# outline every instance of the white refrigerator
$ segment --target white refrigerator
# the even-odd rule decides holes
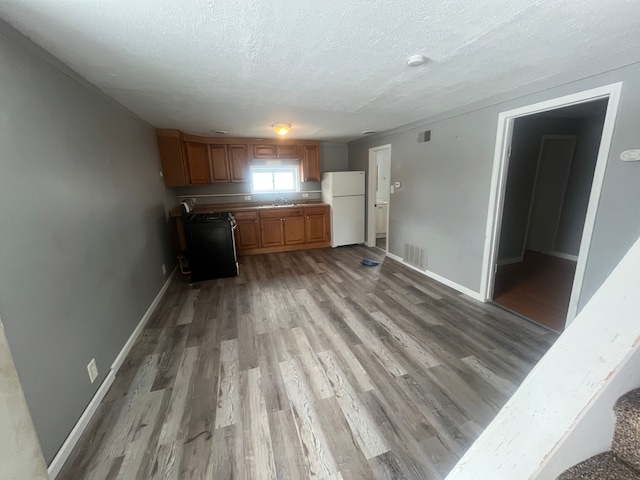
[[[322,177],[322,198],[323,202],[331,205],[331,246],[335,247],[343,245],[358,244],[364,243],[365,233],[365,171],[349,171],[347,172],[325,172]]]

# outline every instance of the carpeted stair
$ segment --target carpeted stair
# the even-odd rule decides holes
[[[640,388],[629,392],[618,399],[613,407],[616,417],[616,422],[611,450],[592,457],[568,469],[559,476],[556,480],[640,480]]]

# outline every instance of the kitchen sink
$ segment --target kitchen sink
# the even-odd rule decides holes
[[[289,204],[275,204],[263,205],[256,207],[259,208],[280,208],[297,206],[299,204],[293,203]]]

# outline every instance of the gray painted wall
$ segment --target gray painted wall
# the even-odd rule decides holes
[[[232,184],[180,187],[175,190],[179,198],[196,196],[196,203],[206,204],[225,203],[243,203],[245,195],[251,195],[252,199],[246,202],[265,201],[266,203],[284,195],[251,194],[251,185],[247,183],[232,183]],[[320,151],[321,172],[348,170],[348,148],[346,143],[330,142],[320,142]],[[309,192],[307,199],[320,199],[320,182],[305,182],[300,185],[301,192]],[[286,197],[293,200],[302,198],[302,194],[287,194]]]
[[[345,171],[349,169],[348,160],[348,147],[346,143],[332,142],[321,142],[320,147],[321,172]]]
[[[512,142],[512,152],[508,171],[498,257],[498,261],[509,260],[521,257],[526,233],[535,176],[542,136],[547,134],[562,135],[578,134],[579,128],[578,120],[561,118],[550,118],[537,115],[515,119]]]
[[[597,289],[640,234],[640,162],[630,163],[621,162],[618,157],[623,150],[640,147],[637,130],[640,119],[640,64],[635,64],[576,81],[576,73],[569,70],[556,77],[470,105],[411,126],[349,143],[349,166],[351,170],[368,170],[368,148],[392,143],[392,181],[403,181],[404,187],[391,196],[389,237],[391,254],[402,255],[405,241],[428,248],[429,270],[475,291],[479,291],[492,167],[499,112],[620,81],[624,83],[609,159],[579,303],[580,309]],[[432,142],[417,143],[418,133],[427,129],[432,129]]]
[[[159,160],[154,129],[125,110],[5,24],[0,21],[0,155],[2,170],[0,177],[0,221],[3,230],[0,245],[0,314],[46,460],[50,462],[102,382],[116,357],[166,280],[160,268],[165,262],[169,273],[174,265],[167,228],[166,210],[177,202],[159,178]],[[94,356],[101,374],[95,384],[89,382],[86,366]]]

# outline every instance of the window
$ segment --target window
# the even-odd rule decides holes
[[[266,193],[289,192],[294,192],[298,191],[298,168],[294,166],[282,166],[278,167],[251,167],[251,175],[252,193]]]

